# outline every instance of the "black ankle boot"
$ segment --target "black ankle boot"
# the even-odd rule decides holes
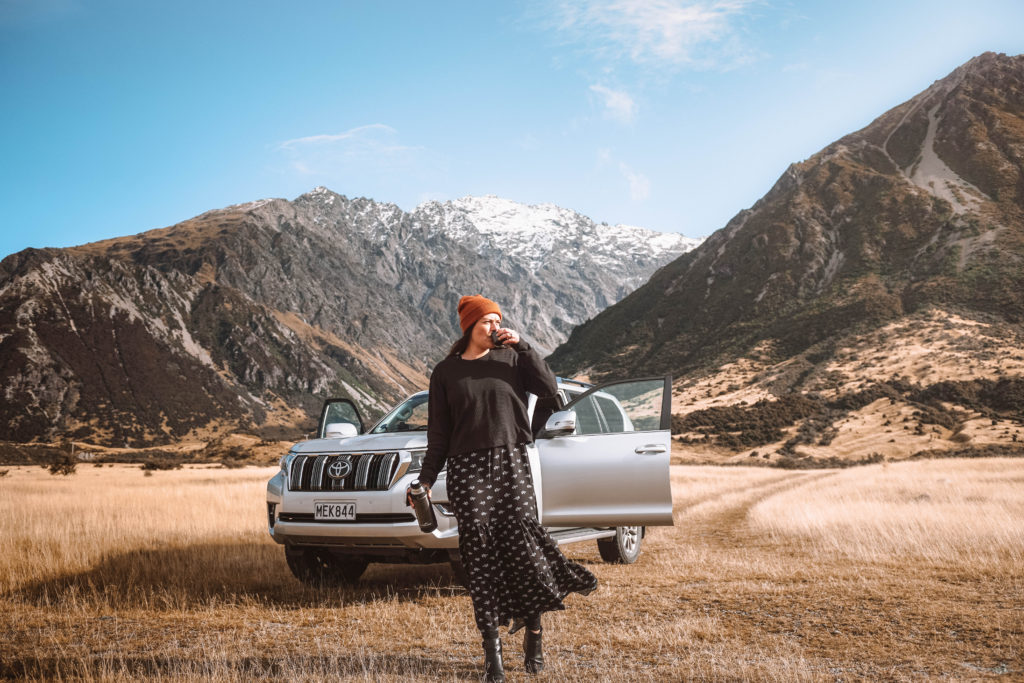
[[[544,664],[542,648],[542,630],[534,632],[527,628],[524,638],[524,665],[527,672],[533,674],[539,673],[543,670]]]
[[[491,637],[485,636],[483,640],[483,647],[485,656],[484,669],[485,678],[483,679],[488,683],[500,683],[505,681],[505,677],[503,667],[501,642],[499,636]]]

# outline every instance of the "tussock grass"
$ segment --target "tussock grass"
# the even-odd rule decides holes
[[[597,573],[602,585],[592,597],[569,596],[566,611],[545,617],[546,672],[536,679],[522,672],[520,637],[504,638],[510,681],[763,680],[767,681],[1019,677],[1024,675],[1024,609],[1020,527],[1024,459],[924,460],[835,471],[785,471],[760,468],[673,467],[676,527],[649,529],[640,561],[631,567],[603,564],[593,543],[569,545],[564,550]],[[315,592],[292,579],[279,548],[265,532],[263,489],[272,468],[231,470],[193,467],[144,475],[137,467],[83,468],[73,478],[54,478],[41,468],[13,468],[0,482],[0,512],[9,523],[0,541],[0,677],[35,679],[219,681],[280,680],[428,681],[477,680],[481,660],[468,597],[445,566],[372,566],[358,586]]]
[[[0,506],[13,533],[0,536],[0,590],[6,592],[29,585],[45,592],[55,581],[122,600],[127,593],[153,589],[158,591],[212,584],[247,586],[257,581],[266,560],[265,508],[261,497],[272,469],[249,469],[227,478],[221,471],[204,467],[159,472],[148,478],[138,466],[115,466],[108,468],[83,468],[72,478],[54,478],[40,469],[20,468],[6,481]],[[156,570],[159,575],[146,577],[139,573]]]
[[[981,571],[1024,566],[1024,499],[1021,495],[1024,467],[1016,459],[992,458],[975,461],[923,461],[896,463],[848,470],[787,491],[760,502],[750,512],[751,531],[767,533],[780,545],[798,545],[820,556],[838,556],[874,562],[927,562],[950,567],[969,567]]]

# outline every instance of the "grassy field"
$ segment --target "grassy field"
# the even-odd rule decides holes
[[[811,680],[1024,679],[1024,459],[906,461],[840,470],[795,471],[736,467],[673,467],[676,527],[650,529],[640,561],[632,566],[603,565],[592,542],[566,547],[567,553],[596,572],[602,585],[593,596],[567,598],[569,610],[546,617],[547,670],[535,680]],[[314,592],[295,581],[265,530],[264,485],[273,469],[191,467],[146,475],[136,467],[80,467],[73,477],[53,477],[41,468],[12,468],[0,480],[0,513],[6,521],[0,541],[0,677],[37,679],[296,680],[476,680],[481,660],[468,597],[445,567],[371,567],[358,587]],[[519,634],[505,639],[510,681],[524,680]]]

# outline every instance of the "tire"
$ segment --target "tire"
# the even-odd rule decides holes
[[[599,551],[602,558],[605,562],[619,564],[631,564],[636,562],[641,552],[641,547],[646,528],[642,526],[617,527],[614,538],[601,539],[597,541]]]
[[[449,550],[449,562],[451,570],[457,583],[468,589],[468,576],[463,565],[459,551],[455,550]]]
[[[321,588],[356,583],[365,571],[369,563],[367,557],[336,555],[326,548],[310,547],[295,547],[285,546],[286,561],[293,575],[303,583],[312,587]]]

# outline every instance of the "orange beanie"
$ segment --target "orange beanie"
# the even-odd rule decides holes
[[[460,321],[460,327],[464,333],[485,315],[493,313],[503,316],[497,303],[480,295],[470,295],[461,297],[457,309]]]

